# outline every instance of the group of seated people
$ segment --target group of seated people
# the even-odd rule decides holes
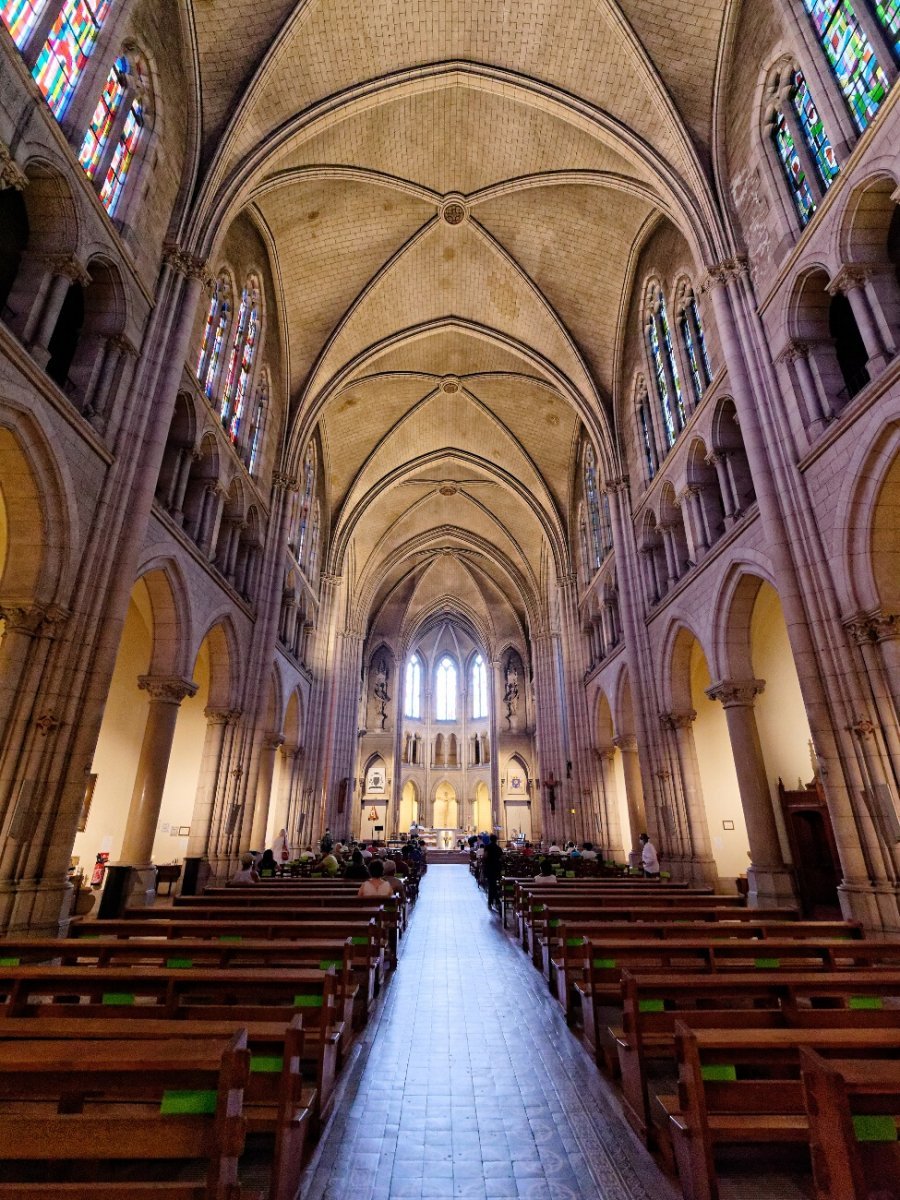
[[[324,838],[318,855],[308,846],[299,856],[301,862],[311,863],[314,872],[327,877],[361,881],[356,895],[365,898],[387,898],[397,893],[404,901],[408,898],[405,881],[419,876],[424,871],[425,851],[416,839],[411,839],[398,851],[391,851],[371,845],[353,842],[329,844]],[[228,882],[233,885],[255,884],[266,878],[275,878],[279,866],[270,847],[263,852],[247,851],[241,857],[241,865]]]

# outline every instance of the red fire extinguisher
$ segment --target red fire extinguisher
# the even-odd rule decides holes
[[[102,885],[106,867],[109,857],[109,852],[97,852],[95,864],[92,871],[91,882],[91,887],[99,887]]]

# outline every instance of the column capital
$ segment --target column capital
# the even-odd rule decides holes
[[[631,734],[618,736],[613,738],[613,746],[622,751],[637,751],[637,739],[635,735]]]
[[[152,700],[178,705],[187,697],[195,695],[198,689],[198,684],[181,676],[146,676],[138,676],[138,687],[148,692]]]
[[[204,714],[209,725],[225,725],[236,722],[241,716],[240,711],[211,706],[204,709]]]
[[[137,358],[139,353],[138,349],[134,345],[124,334],[117,334],[107,338],[107,344],[112,348],[117,350],[128,357]]]
[[[693,484],[689,484],[680,492],[676,498],[677,502],[680,508],[687,501],[699,495],[701,490],[700,486]]]
[[[28,179],[24,172],[15,162],[7,145],[0,139],[0,191],[9,189],[23,191],[28,183]]]
[[[285,743],[285,737],[283,733],[266,733],[263,738],[263,746],[267,749],[276,750]]]
[[[298,491],[299,486],[298,479],[294,476],[286,472],[278,471],[273,473],[272,481],[273,487],[280,488],[287,491]]]
[[[886,613],[879,609],[864,613],[858,613],[844,620],[843,624],[857,644],[876,643],[900,638],[900,613]]]
[[[163,261],[174,271],[189,279],[198,279],[207,291],[211,291],[213,286],[213,279],[207,268],[207,260],[172,242],[167,242],[163,248]]]
[[[689,729],[697,717],[696,711],[692,709],[677,712],[659,713],[660,723],[664,729],[674,731],[680,729]]]
[[[790,339],[775,358],[776,363],[791,363],[801,359],[808,359],[810,354],[810,342],[797,339]]]
[[[47,254],[44,259],[54,276],[65,278],[72,283],[78,283],[84,287],[90,286],[91,278],[86,268],[73,254]]]
[[[71,614],[63,608],[53,605],[44,605],[26,601],[19,602],[10,601],[5,603],[0,603],[0,615],[6,623],[7,630],[23,633],[29,636],[37,636],[56,637]]]
[[[719,700],[726,709],[733,707],[750,707],[754,705],[756,696],[764,691],[766,681],[754,679],[747,680],[723,680],[706,689],[706,695],[712,700]]]
[[[594,753],[598,760],[606,762],[612,762],[615,756],[616,750],[616,746],[609,746],[611,747],[597,748],[594,749]]]
[[[606,479],[606,490],[610,492],[619,493],[627,493],[630,485],[629,475],[624,472],[621,476]]]
[[[750,275],[749,260],[746,254],[739,254],[731,257],[709,267],[706,274],[699,287],[700,294],[704,294],[716,287],[726,286],[729,281]]]
[[[869,276],[869,272],[863,264],[845,264],[828,283],[826,289],[829,295],[834,296],[840,293],[845,295],[851,291],[858,289],[864,286]]]

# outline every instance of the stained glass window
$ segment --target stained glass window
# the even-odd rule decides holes
[[[99,194],[100,200],[111,216],[115,214],[143,128],[143,108],[136,100],[132,105],[126,118],[121,135]]]
[[[890,86],[886,76],[878,62],[875,52],[858,20],[853,0],[803,0],[855,122],[861,131],[866,129],[877,112]],[[896,4],[881,4],[885,17],[897,16]],[[890,30],[890,21],[882,19],[882,23]],[[865,0],[854,0],[859,4]]]
[[[24,47],[37,21],[46,5],[46,0],[3,0],[0,4],[0,19],[9,31],[16,45],[20,50]]]
[[[612,525],[610,511],[608,494],[604,492],[600,494],[600,515],[601,545],[604,556],[612,550],[613,543],[612,538]]]
[[[244,287],[242,294],[232,339],[232,346],[222,394],[221,409],[220,413],[223,425],[227,426],[230,419],[232,398],[234,396],[242,354],[244,340],[251,304],[248,288]]]
[[[247,442],[246,465],[251,476],[256,472],[262,440],[262,436],[269,396],[267,380],[264,380],[257,390],[256,407]]]
[[[879,20],[893,40],[894,55],[900,60],[900,0],[876,0],[875,10]]]
[[[33,75],[51,110],[58,119],[62,118],[73,93],[80,74],[94,48],[101,28],[111,6],[111,0],[66,0],[37,59],[33,71]]]
[[[487,718],[488,714],[487,687],[487,677],[485,664],[482,657],[479,653],[474,660],[472,668],[472,715],[473,719],[480,719]]]
[[[416,719],[421,718],[421,664],[418,656],[414,654],[407,663],[405,678],[404,715],[409,718]]]
[[[712,378],[712,371],[708,355],[702,321],[696,300],[692,295],[681,313],[680,326],[683,342],[689,365],[695,398],[699,401]]]
[[[306,572],[308,577],[311,578],[315,575],[317,568],[320,537],[320,512],[317,505],[311,528],[308,561],[306,565]]]
[[[213,399],[221,360],[221,356],[230,314],[227,279],[222,275],[216,282],[210,306],[197,368],[198,379],[208,398]]]
[[[591,564],[593,569],[598,568],[602,561],[603,555],[595,461],[593,448],[589,443],[585,451],[584,468],[584,484],[588,513],[588,522],[590,530],[591,553]]]
[[[824,189],[828,189],[841,170],[835,154],[802,72],[798,71],[794,73],[791,99],[805,139],[815,162],[816,168]]]
[[[315,470],[312,445],[307,453],[304,465],[304,488],[301,501],[296,556],[299,562],[302,559],[306,538],[312,496],[314,484]]]
[[[697,343],[700,349],[701,359],[706,385],[712,381],[713,373],[709,356],[704,327],[698,304],[696,298],[692,296],[689,307],[697,337]]]
[[[651,421],[645,397],[639,404],[639,415],[643,445],[648,472],[648,478],[652,480],[656,471],[656,459],[654,451],[653,438],[651,428]]]
[[[803,226],[807,224],[815,210],[816,206],[810,187],[797,152],[795,143],[784,114],[779,111],[775,113],[772,131],[773,140]]]
[[[686,415],[677,364],[675,358],[665,302],[662,292],[660,291],[657,298],[658,313],[663,333],[663,341],[665,346],[670,376],[675,394],[677,415],[680,428],[684,428],[686,421]]]
[[[129,67],[127,58],[119,57],[111,70],[81,146],[78,157],[81,165],[90,178],[94,177],[99,166],[117,114],[125,97]]]
[[[238,442],[242,418],[250,383],[250,379],[258,338],[258,307],[255,302],[250,310],[241,358],[240,368],[234,400],[231,420],[229,426],[229,432],[232,442]]]
[[[671,406],[668,387],[658,335],[655,317],[650,317],[647,331],[651,357],[653,365],[658,397],[663,418],[664,430],[669,449],[674,445],[677,434],[674,417]]]
[[[456,720],[457,681],[457,673],[455,665],[450,657],[444,656],[438,665],[436,673],[436,695],[435,714],[437,720]]]

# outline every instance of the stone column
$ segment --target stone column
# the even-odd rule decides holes
[[[279,782],[275,800],[274,817],[274,828],[276,837],[282,828],[286,829],[292,847],[296,841],[297,830],[289,827],[290,808],[296,764],[300,752],[296,745],[281,745],[281,768],[279,774]]]
[[[720,493],[722,499],[726,529],[731,527],[734,523],[737,504],[726,462],[727,451],[716,451],[708,455],[705,461],[716,470]]]
[[[207,707],[205,711],[207,727],[191,824],[191,831],[186,854],[191,857],[208,856],[211,850],[210,841],[214,803],[218,787],[226,728],[238,715],[230,710]]]
[[[253,821],[250,840],[251,849],[264,850],[265,843],[276,753],[285,740],[283,734],[277,733],[264,736],[260,757]]]
[[[710,542],[706,531],[702,504],[700,496],[700,489],[696,486],[689,486],[683,490],[677,500],[684,515],[685,530],[688,542],[688,551],[689,559],[695,564],[699,561],[705,551],[709,548]]]
[[[184,519],[183,507],[192,464],[200,459],[200,453],[188,445],[182,452],[173,482],[172,496],[170,512],[173,519],[178,525],[183,525]]]
[[[669,524],[660,524],[658,528],[662,536],[667,570],[667,590],[674,586],[679,577],[677,557],[673,526]]]
[[[705,691],[711,699],[721,701],[725,711],[751,853],[751,865],[748,869],[749,903],[757,907],[797,905],[791,873],[783,858],[754,711],[755,698],[765,687],[764,681],[758,680],[721,681]]]
[[[791,340],[775,361],[784,365],[792,384],[794,392],[801,402],[802,408],[801,417],[804,427],[813,434],[817,434],[833,416],[832,409],[816,377],[813,373],[810,361],[810,345],[805,341]]]
[[[605,857],[612,859],[624,860],[626,854],[622,841],[622,834],[613,764],[616,751],[614,746],[595,751],[600,765],[600,777],[603,802],[604,826],[603,830]]]
[[[62,255],[49,258],[48,263],[51,274],[51,281],[30,347],[32,356],[41,368],[45,368],[51,357],[49,345],[69,289],[75,282],[86,288],[91,281],[86,269],[75,257]]]
[[[135,877],[132,887],[132,898],[151,905],[155,896],[155,873],[150,866],[153,846],[180,705],[183,699],[196,693],[198,685],[181,677],[163,677],[141,676],[138,681],[139,687],[150,694],[149,711],[133,789],[120,858],[123,863],[135,867]]]
[[[626,848],[628,853],[639,845],[639,835],[647,829],[644,792],[637,748],[637,738],[633,735],[623,735],[613,739],[613,744],[621,751],[629,819],[630,844]]]
[[[884,345],[877,325],[872,312],[866,290],[868,274],[865,268],[858,265],[844,265],[828,286],[828,293],[832,296],[843,294],[849,302],[868,356],[867,367],[870,377],[874,378],[884,370],[891,356]]]
[[[688,828],[691,878],[694,882],[715,885],[718,881],[718,870],[714,859],[692,727],[697,715],[694,710],[684,712],[674,712],[661,715],[661,720],[664,728],[673,732],[687,816]]]

